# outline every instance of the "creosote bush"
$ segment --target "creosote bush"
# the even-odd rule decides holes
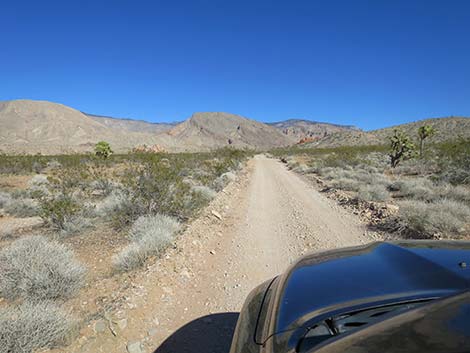
[[[82,208],[78,203],[72,196],[64,194],[60,194],[52,197],[45,197],[40,200],[40,216],[50,225],[54,228],[58,230],[62,230],[66,229],[66,224],[71,221],[71,219],[77,216],[82,209]]]
[[[18,298],[34,301],[49,299],[65,299],[71,297],[80,289],[83,284],[86,269],[75,259],[73,251],[54,241],[50,241],[41,236],[28,236],[17,240],[7,247],[0,251],[0,296],[13,301]]]
[[[35,303],[25,302],[19,305],[14,305],[7,307],[0,308],[0,353],[31,353],[40,349],[52,348],[66,344],[76,331],[77,325],[69,313],[50,302],[37,302]]]

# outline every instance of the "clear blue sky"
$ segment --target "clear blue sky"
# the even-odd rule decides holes
[[[125,1],[121,0],[67,1],[33,1],[7,0],[2,3],[0,14],[0,100],[23,98],[48,100],[65,104],[90,113],[159,121],[181,121],[196,111],[226,111],[265,121],[273,121],[291,118],[305,118],[354,125],[368,129],[429,117],[456,115],[470,116],[470,1],[356,0],[335,1],[213,0]]]

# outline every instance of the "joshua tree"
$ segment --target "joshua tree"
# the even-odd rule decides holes
[[[395,168],[401,161],[412,158],[415,154],[416,147],[408,136],[400,130],[396,129],[393,135],[390,140],[391,142],[391,146],[389,155],[391,160],[391,167]]]
[[[423,155],[423,150],[424,140],[429,137],[432,137],[436,132],[436,131],[433,126],[429,125],[424,125],[420,127],[419,127],[418,131],[419,143],[419,154],[421,159]]]
[[[108,142],[103,141],[99,141],[95,146],[95,152],[96,156],[98,156],[104,159],[107,159],[113,152]]]

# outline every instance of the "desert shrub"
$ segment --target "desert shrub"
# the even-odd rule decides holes
[[[199,194],[204,200],[209,201],[215,198],[217,194],[218,193],[214,190],[206,186],[198,185],[196,185],[191,188],[193,192]]]
[[[115,213],[119,213],[119,212],[127,207],[131,207],[129,195],[124,191],[120,189],[115,189],[107,196],[102,200],[96,204],[95,211],[95,215],[102,217],[112,217]]]
[[[0,251],[0,295],[8,299],[22,298],[34,301],[45,299],[63,299],[73,296],[82,286],[86,269],[75,259],[73,252],[63,245],[40,236],[30,236],[19,239]]]
[[[35,176],[29,181],[28,186],[28,191],[31,197],[36,199],[40,198],[50,194],[49,189],[50,184],[46,175],[39,174]]]
[[[165,247],[173,238],[173,234],[179,229],[180,225],[178,221],[171,217],[159,214],[155,215],[149,216],[142,216],[137,219],[129,231],[129,236],[131,240],[138,243],[151,239],[157,244],[162,244],[155,247]]]
[[[169,167],[164,163],[157,159],[144,164],[140,170],[133,169],[128,171],[124,184],[129,191],[130,197],[128,207],[121,208],[114,218],[116,221],[116,226],[121,227],[131,223],[141,215],[150,214],[166,214],[182,220],[189,217],[188,211],[185,207],[184,198],[186,194],[190,193],[190,186],[183,182],[183,178],[178,173],[180,167]]]
[[[60,235],[65,236],[69,236],[77,234],[82,232],[87,229],[91,228],[93,226],[91,220],[85,217],[81,214],[78,214],[67,218],[63,224],[60,230]]]
[[[43,185],[48,185],[49,183],[47,176],[42,174],[38,174],[34,176],[33,176],[28,183],[30,185],[28,186]]]
[[[463,231],[465,226],[470,222],[470,208],[466,205],[456,201],[444,199],[440,199],[431,203],[420,201],[405,201],[400,204],[400,216],[407,224],[409,228],[417,232],[431,235],[439,233],[450,235],[459,234]]]
[[[117,271],[124,272],[130,271],[135,269],[144,265],[148,257],[148,254],[146,250],[142,248],[139,244],[131,243],[123,249],[114,257],[113,261],[114,267]]]
[[[311,172],[312,170],[311,168],[304,164],[298,164],[296,167],[292,168],[293,171],[297,173],[304,174]]]
[[[447,184],[441,184],[436,188],[436,192],[441,198],[445,198],[454,200],[469,204],[470,202],[470,190],[467,186],[459,185],[455,186]]]
[[[402,162],[401,164],[394,169],[391,170],[391,173],[397,175],[420,176],[424,176],[432,174],[437,171],[437,167],[436,163],[432,160],[415,159],[411,159]]]
[[[65,194],[60,194],[49,197],[45,197],[40,200],[40,210],[39,214],[49,225],[58,230],[62,230],[66,228],[66,223],[78,215],[82,208],[78,203],[72,196]]]
[[[37,201],[29,198],[24,199],[20,198],[16,198],[18,199],[13,199],[5,205],[5,211],[9,214],[18,217],[30,217],[37,216],[40,210],[39,206]]]
[[[51,170],[60,169],[62,166],[62,164],[58,161],[54,159],[47,162],[46,167]]]
[[[116,184],[114,183],[110,180],[105,178],[100,178],[90,182],[90,187],[92,190],[100,192],[102,195],[106,196],[112,193],[115,188],[116,188]]]
[[[5,192],[0,192],[0,208],[4,208],[5,207],[11,202],[12,198],[10,194]]]
[[[134,223],[130,230],[129,235],[131,243],[118,254],[114,259],[114,265],[117,270],[122,271],[127,271],[142,265],[149,256],[158,255],[173,242],[175,232],[179,229],[180,225],[178,221],[171,217],[158,214],[156,215],[139,217]]]
[[[412,198],[420,200],[425,200],[430,201],[436,199],[438,196],[435,191],[434,185],[430,180],[423,178],[416,178],[412,179],[404,179],[398,180],[392,183],[389,187],[390,191],[395,191],[395,196],[399,197],[408,198]]]
[[[455,185],[460,184],[470,184],[470,139],[459,139],[452,141],[443,143],[435,146],[435,152],[437,155],[438,162],[441,172],[439,176],[440,179],[451,183]]]
[[[77,326],[70,314],[59,307],[49,302],[40,302],[32,303],[26,302],[19,305],[0,308],[0,353],[31,353],[40,349],[53,348],[65,344],[69,340],[76,330]]]
[[[333,180],[330,183],[332,187],[343,190],[352,191],[358,191],[360,187],[360,183],[357,180],[343,177],[339,177],[341,178]]]
[[[354,180],[363,184],[374,184],[387,185],[391,182],[382,174],[360,169],[344,168],[322,168],[320,174],[325,177],[325,179],[329,180],[342,179],[340,178],[350,179]]]
[[[220,191],[229,183],[235,180],[236,179],[236,175],[232,172],[228,172],[224,173],[215,179],[213,183],[214,188],[216,191]]]
[[[361,186],[359,189],[358,194],[358,198],[367,201],[384,201],[389,199],[390,197],[389,193],[385,187],[385,186],[378,184],[376,185],[369,185]]]
[[[298,167],[299,166],[299,162],[292,158],[288,158],[287,161],[287,166],[289,170],[293,170],[293,169]]]

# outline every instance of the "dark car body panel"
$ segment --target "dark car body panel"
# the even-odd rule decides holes
[[[250,334],[255,346],[249,352],[295,352],[297,344],[310,327],[330,317],[347,312],[366,309],[371,307],[418,300],[433,300],[426,307],[430,306],[439,299],[452,297],[469,291],[470,267],[462,266],[462,262],[470,263],[470,242],[461,242],[414,241],[391,243],[379,242],[357,247],[341,249],[308,255],[302,258],[271,284],[269,299],[263,306],[260,302],[251,307],[257,306],[260,312],[262,307],[268,309],[262,321],[255,325],[256,337],[254,331]],[[352,334],[348,333],[328,340],[316,348],[328,353],[328,342],[339,341]],[[243,348],[237,350],[232,347],[232,353],[244,352]],[[370,328],[365,327],[355,331],[362,332]],[[236,332],[235,342],[240,333]],[[239,347],[244,346],[238,342]]]
[[[433,302],[420,308],[397,316],[385,321],[324,344],[323,346],[314,348],[308,353],[341,353],[346,352],[363,353],[370,352],[393,353],[403,352],[410,353],[457,353],[470,352],[470,294],[467,290],[464,293]]]

